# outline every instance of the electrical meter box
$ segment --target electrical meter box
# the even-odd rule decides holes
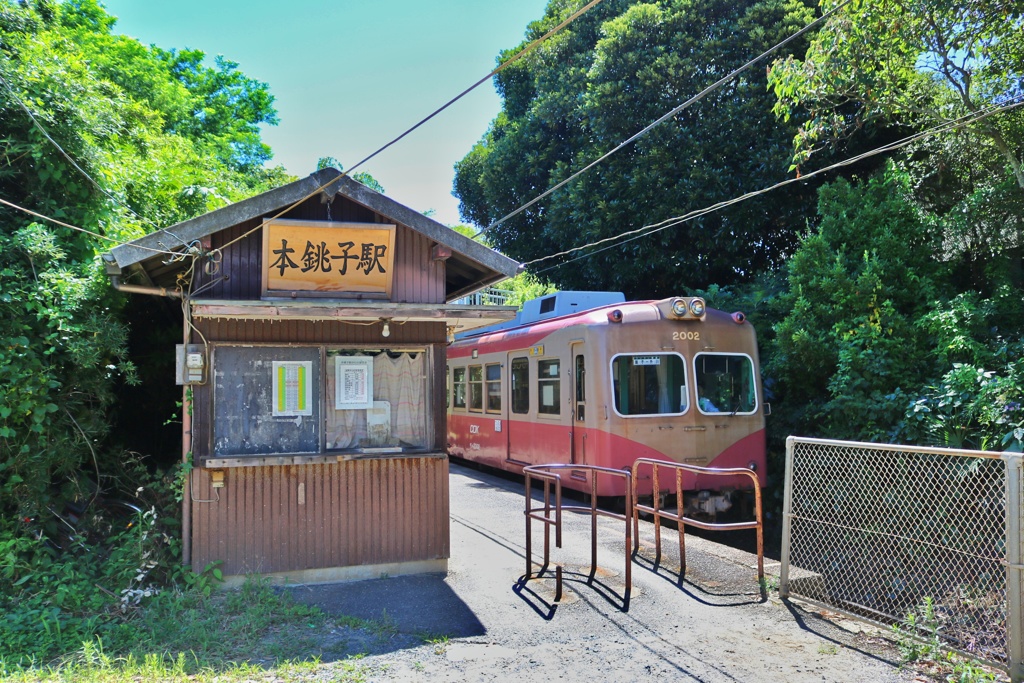
[[[178,344],[176,348],[176,384],[180,385],[205,384],[207,365],[206,351],[203,345],[195,344]]]

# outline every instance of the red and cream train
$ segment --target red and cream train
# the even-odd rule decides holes
[[[741,313],[730,314],[706,308],[703,299],[691,297],[626,302],[621,294],[601,292],[561,292],[526,303],[516,320],[479,331],[456,341],[448,349],[448,454],[509,472],[521,472],[524,465],[543,463],[576,463],[627,469],[638,456],[710,467],[750,467],[763,476],[765,469],[765,405],[762,394],[755,331]],[[729,508],[735,490],[750,486],[749,477],[713,477],[684,473],[684,489],[700,493],[686,498],[689,512],[713,513]],[[604,477],[599,496],[623,496],[621,479]],[[584,490],[585,477],[564,477],[563,486]],[[674,477],[664,477],[659,484],[663,493],[674,490]],[[650,480],[638,483],[640,493],[651,494]]]

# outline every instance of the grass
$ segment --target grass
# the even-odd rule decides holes
[[[960,683],[993,683],[998,680],[998,674],[984,666],[952,652],[946,651],[940,637],[940,621],[937,615],[933,598],[925,597],[921,604],[913,611],[907,614],[903,621],[892,626],[891,630],[904,663],[951,682]]]
[[[131,681],[205,682],[325,680],[356,683],[367,679],[371,668],[360,660],[361,655],[349,656],[347,635],[361,643],[372,637],[380,639],[398,633],[393,618],[369,621],[348,617],[330,619],[317,608],[296,603],[288,594],[275,591],[266,581],[251,577],[240,590],[216,592],[208,596],[198,590],[166,591],[153,599],[131,620],[121,625],[105,639],[83,642],[77,650],[45,663],[15,661],[0,656],[0,680],[12,683],[127,683]]]
[[[9,671],[0,666],[0,673],[6,683],[135,683],[139,681],[175,683],[189,683],[296,682],[329,680],[339,683],[361,683],[367,680],[372,669],[356,658],[325,664],[315,658],[308,661],[286,661],[268,668],[249,663],[233,663],[220,667],[201,667],[182,652],[176,657],[154,655],[147,655],[140,659],[131,654],[122,658],[106,655],[99,648],[86,644],[81,653],[81,660],[58,665]]]

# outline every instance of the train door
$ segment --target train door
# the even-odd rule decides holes
[[[572,413],[570,463],[586,463],[586,445],[587,435],[585,427],[586,413],[586,365],[584,353],[584,346],[582,342],[571,342],[570,347],[571,366],[570,373],[570,390]]]
[[[530,360],[528,355],[518,351],[519,355],[512,353],[508,354],[509,380],[509,412],[506,424],[507,446],[506,460],[521,463],[530,463],[531,442],[530,407]]]

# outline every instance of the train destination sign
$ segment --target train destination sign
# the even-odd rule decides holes
[[[661,364],[661,356],[635,356],[633,359],[633,366],[657,366]]]
[[[286,220],[277,219],[265,222],[263,233],[263,296],[288,295],[296,291],[304,296],[336,296],[340,293],[355,293],[360,298],[390,298],[393,275],[395,224]]]

